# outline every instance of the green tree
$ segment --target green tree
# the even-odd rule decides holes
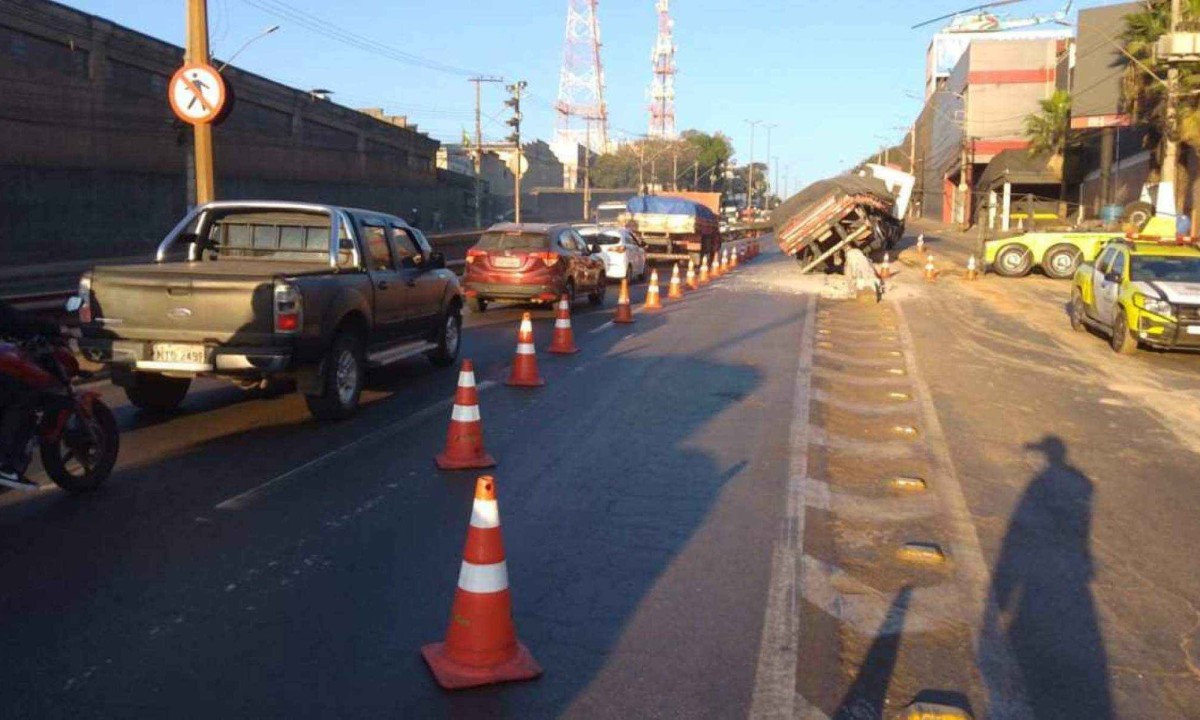
[[[1023,124],[1023,133],[1030,142],[1029,154],[1033,156],[1050,156],[1052,165],[1056,165],[1060,178],[1060,196],[1058,206],[1058,214],[1063,220],[1067,216],[1065,157],[1070,138],[1071,99],[1069,93],[1063,90],[1057,90],[1049,97],[1039,101],[1040,110],[1025,117]]]
[[[591,183],[595,188],[639,188],[639,178],[648,186],[655,185],[668,189],[721,191],[726,168],[734,148],[728,137],[719,132],[711,134],[696,130],[687,130],[676,140],[646,139],[620,145],[613,152],[598,156],[591,167]]]

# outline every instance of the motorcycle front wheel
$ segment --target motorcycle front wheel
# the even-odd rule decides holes
[[[106,405],[97,400],[91,405],[91,418],[75,412],[68,420],[59,438],[55,441],[41,440],[40,451],[43,466],[52,481],[69,492],[80,493],[96,489],[108,478],[115,464],[119,449],[119,430],[114,416]]]

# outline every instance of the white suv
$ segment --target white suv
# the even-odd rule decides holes
[[[646,275],[646,255],[644,246],[636,234],[625,228],[613,225],[578,225],[574,227],[590,246],[597,246],[606,264],[606,274],[609,279],[618,280],[627,278],[631,281],[644,279]]]

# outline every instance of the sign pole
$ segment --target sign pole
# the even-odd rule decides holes
[[[212,125],[207,122],[193,125],[194,147],[195,201],[197,205],[206,203],[215,199],[214,167],[214,155]],[[185,62],[208,64],[209,58],[207,15],[207,0],[187,0],[187,39],[185,55]]]

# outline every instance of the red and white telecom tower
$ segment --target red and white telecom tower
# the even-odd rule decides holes
[[[597,10],[598,0],[568,0],[565,38],[558,96],[556,104],[557,124],[554,146],[561,147],[585,146],[594,152],[602,153],[608,150],[609,143],[607,110],[604,98],[604,79],[600,53],[600,31]]]
[[[658,32],[651,56],[654,76],[649,92],[651,102],[650,111],[649,136],[654,138],[669,139],[676,139],[674,78],[677,70],[674,59],[676,48],[673,41],[673,22],[669,13],[669,0],[657,0],[658,24]]]

